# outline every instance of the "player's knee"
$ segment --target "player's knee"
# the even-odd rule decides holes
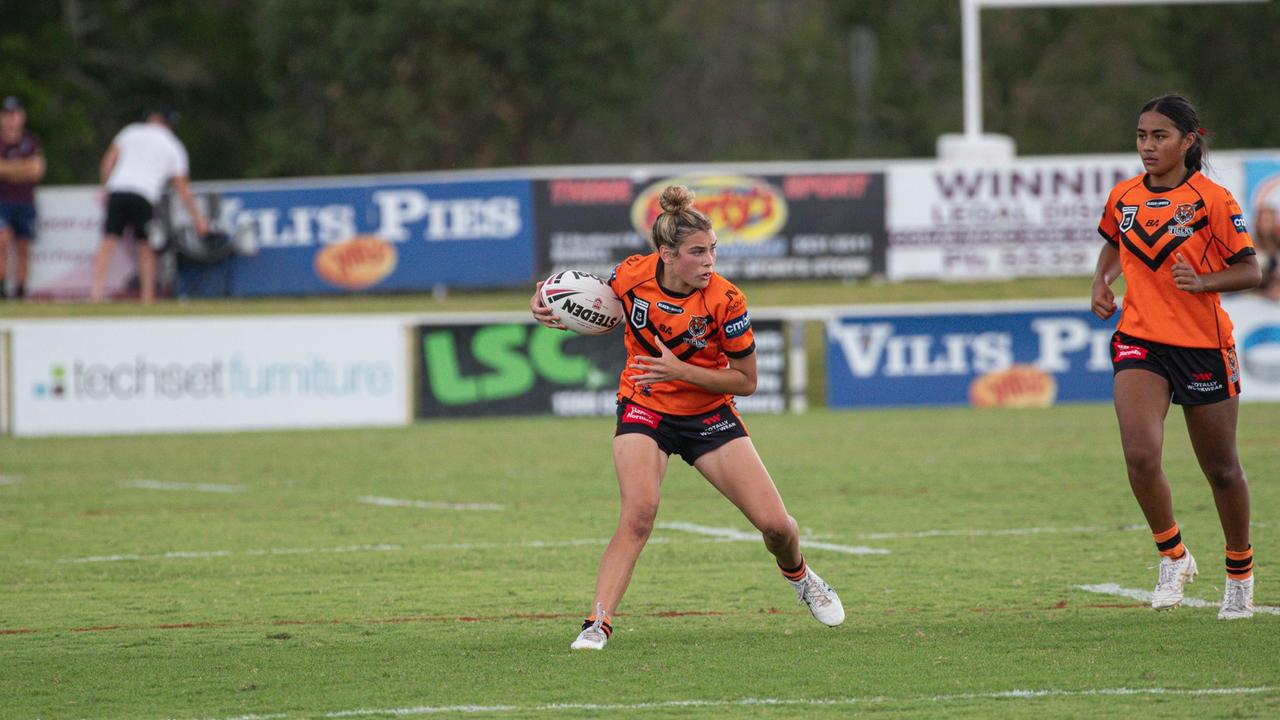
[[[624,509],[620,521],[620,530],[631,537],[642,540],[647,539],[652,532],[657,513],[657,505],[645,503]]]
[[[1244,485],[1247,483],[1243,469],[1239,463],[1230,463],[1207,468],[1205,474],[1208,481],[1215,489],[1229,489]]]
[[[1159,474],[1161,465],[1161,453],[1159,447],[1147,446],[1130,446],[1123,450],[1130,477],[1145,478],[1153,477]]]
[[[768,519],[761,523],[758,527],[767,545],[774,546],[788,543],[797,533],[797,527],[794,519],[786,515],[780,517]]]

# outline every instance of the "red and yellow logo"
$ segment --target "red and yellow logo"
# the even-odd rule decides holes
[[[1057,388],[1055,377],[1039,368],[1031,365],[1019,364],[1000,371],[987,373],[975,379],[968,390],[972,407],[1012,407],[1016,408],[1052,406],[1056,398]]]
[[[786,200],[779,190],[763,180],[746,176],[721,175],[717,176],[690,176],[667,179],[652,184],[638,195],[632,206],[632,220],[634,228],[643,236],[648,238],[654,221],[661,212],[659,200],[664,189],[671,185],[685,185],[695,192],[694,207],[710,219],[721,244],[755,244],[777,235],[786,223],[788,212]]]
[[[314,257],[314,268],[317,276],[329,284],[349,290],[360,290],[376,284],[393,272],[397,264],[398,255],[394,246],[377,236],[361,235],[323,248]]]

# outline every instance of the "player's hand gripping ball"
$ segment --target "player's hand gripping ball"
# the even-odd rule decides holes
[[[590,273],[568,270],[551,275],[542,285],[540,291],[543,303],[551,310],[566,328],[579,334],[594,335],[606,333],[616,328],[621,322],[623,315],[623,304],[604,279]]]

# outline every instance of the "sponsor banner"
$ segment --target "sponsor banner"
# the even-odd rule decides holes
[[[941,163],[894,164],[888,170],[887,221],[889,241],[887,265],[890,280],[1002,278],[1020,276],[1089,275],[1094,271],[1101,240],[1096,230],[1109,192],[1116,183],[1139,174],[1143,170],[1133,154],[1126,155],[1014,161],[1010,163],[972,166]]]
[[[677,183],[687,185],[696,192],[695,206],[712,220],[718,239],[717,271],[734,281],[771,279],[858,278],[885,273],[884,176],[880,173],[758,174],[694,174],[642,181],[627,178],[557,179],[534,182],[538,221],[539,275],[570,269],[587,271],[607,277],[615,265],[628,256],[650,252],[649,233],[653,221],[660,211],[659,198],[664,188]]]
[[[602,416],[615,413],[617,384],[626,359],[621,333],[585,336],[522,322],[441,326],[420,326],[417,330],[418,418],[508,415]],[[785,344],[781,321],[755,321],[753,325],[757,346],[758,388],[754,395],[736,400],[739,411],[779,413],[785,412]]]
[[[220,226],[231,229],[239,254],[229,258],[227,294],[238,296],[305,295],[432,290],[435,286],[472,287],[526,284],[534,278],[533,222],[530,182],[522,180],[429,183],[366,179],[296,187],[220,185]]]
[[[1233,333],[1240,362],[1242,401],[1280,401],[1280,304],[1255,294],[1223,295],[1222,302],[1234,325]]]
[[[107,434],[405,424],[408,395],[403,322],[393,319],[337,317],[263,318],[246,319],[184,319],[20,322],[12,326],[13,384],[13,427],[15,435]]]
[[[1253,221],[1259,209],[1268,206],[1280,212],[1280,156],[1273,155],[1247,159],[1245,163],[1246,191],[1243,195],[1237,197],[1249,220],[1249,227],[1252,228]]]
[[[828,402],[831,407],[969,405],[977,407],[1040,407],[1062,402],[1104,400],[1112,397],[1112,369],[1109,342],[1116,323],[1099,321],[1090,311],[1079,309],[1084,301],[1034,309],[983,309],[958,313],[953,305],[929,311],[913,307],[901,314],[843,316],[827,323],[827,370]]]
[[[104,215],[103,196],[101,187],[39,188],[36,194],[37,216],[37,235],[30,247],[27,295],[35,299],[60,300],[88,299],[90,293],[94,259],[101,243]],[[109,296],[138,295],[136,256],[131,240],[117,244],[110,259],[105,289]]]

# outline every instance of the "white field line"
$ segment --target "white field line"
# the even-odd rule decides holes
[[[395,716],[399,717],[452,714],[509,713],[585,711],[598,713],[687,708],[791,707],[835,707],[839,706],[932,703],[941,704],[979,700],[1028,700],[1051,698],[1134,696],[1174,696],[1193,697],[1259,694],[1275,692],[1277,688],[1270,686],[1251,687],[1187,688],[1112,688],[1077,690],[1043,689],[1022,689],[985,693],[965,693],[899,697],[883,696],[868,696],[825,699],[821,698],[762,698],[673,700],[636,703],[554,703],[530,705],[478,705],[424,706],[374,709],[365,708],[298,715],[287,713],[236,716],[216,720],[271,720],[298,717],[341,718],[377,716]]]
[[[145,561],[231,557],[237,555],[256,556],[318,554],[350,553],[359,552],[381,552],[401,550],[403,546],[394,544],[380,544],[376,545],[362,545],[322,548],[286,548],[254,549],[243,551],[174,551],[157,554],[142,555],[136,554],[127,554],[58,559],[57,563],[94,563],[132,561]]]
[[[490,511],[500,511],[505,509],[502,505],[490,503],[453,503],[433,501],[399,499],[376,496],[362,496],[356,500],[361,503],[384,507],[411,507],[423,509],[435,509],[469,511],[473,510]]]
[[[538,549],[585,546],[603,546],[611,542],[609,538],[594,538],[557,541],[544,541],[538,540],[514,542],[428,544],[417,546],[406,546],[398,544],[380,544],[311,548],[277,548],[236,551],[217,550],[213,551],[173,551],[156,554],[125,554],[64,558],[57,560],[61,564],[76,564],[133,561],[156,561],[182,559],[216,558],[238,556],[266,556],[396,551],[418,548],[431,551],[527,548]],[[672,542],[669,538],[651,538],[648,544],[664,544]]]
[[[880,540],[946,537],[995,537],[1062,533],[1097,533],[1101,532],[1146,530],[1146,525],[1126,525],[1122,526],[1081,526],[1059,527],[1036,527],[1001,529],[970,529],[936,530],[909,532],[886,532],[857,534],[853,537],[862,540]]]
[[[153,490],[172,491],[187,491],[211,493],[236,493],[245,491],[245,486],[228,484],[208,483],[196,483],[166,482],[150,480],[135,480],[122,483],[123,487]]]
[[[680,531],[723,539],[729,541],[739,541],[762,542],[759,532],[746,532],[732,528],[712,527],[683,522],[663,522],[654,525],[659,529]],[[804,541],[804,548],[822,549],[847,554],[863,555],[870,554],[889,554],[890,550],[860,546],[851,546],[822,542]]]
[[[1110,595],[1129,598],[1149,603],[1152,598],[1152,592],[1138,589],[1123,588],[1114,583],[1105,583],[1107,584],[1076,585],[1075,588],[1098,594]],[[1219,603],[1184,596],[1183,605],[1190,607],[1209,607],[1216,608],[1221,607]],[[1280,607],[1255,605],[1255,612],[1260,613],[1280,615]]]

